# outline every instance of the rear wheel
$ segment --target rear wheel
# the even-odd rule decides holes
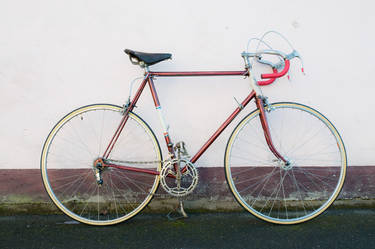
[[[346,172],[347,160],[344,144],[338,132],[329,120],[317,111],[304,105],[293,103],[276,103],[271,105],[266,114],[274,146],[281,155],[288,160],[288,164],[278,160],[270,150],[265,139],[259,116],[259,110],[254,111],[244,118],[234,130],[227,144],[225,156],[225,173],[230,189],[238,202],[248,211],[257,217],[269,222],[281,224],[292,224],[304,222],[317,216],[329,207],[337,197],[343,185]]]
[[[123,117],[121,107],[107,104],[98,104],[79,108],[68,114],[57,123],[48,136],[44,145],[41,157],[41,170],[44,185],[50,197],[59,209],[72,218],[84,223],[94,225],[109,225],[118,223],[131,218],[141,211],[151,200],[159,184],[159,175],[146,173],[147,171],[160,173],[162,157],[158,142],[154,134],[146,123],[139,117],[133,113],[129,113],[129,117],[121,134],[108,159],[112,162],[124,163],[137,171],[132,171],[111,167],[103,167],[100,172],[100,182],[97,177],[98,169],[97,165]]]

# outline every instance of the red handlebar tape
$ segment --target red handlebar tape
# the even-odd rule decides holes
[[[288,72],[290,65],[290,63],[288,59],[286,59],[284,60],[285,64],[284,69],[280,72],[276,72],[275,74],[275,72],[271,74],[261,74],[261,78],[264,79],[275,79],[283,76]]]
[[[272,78],[267,80],[261,81],[257,81],[257,84],[261,86],[263,86],[271,84],[276,80],[276,78]],[[276,68],[273,68],[273,72],[275,73],[279,73],[278,72]]]

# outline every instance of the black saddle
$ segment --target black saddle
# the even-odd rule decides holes
[[[168,59],[171,59],[172,55],[173,54],[165,53],[147,53],[134,51],[129,49],[125,49],[124,52],[129,55],[130,59],[130,61],[134,64],[142,66],[149,66]]]

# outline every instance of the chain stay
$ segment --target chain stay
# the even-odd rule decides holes
[[[160,163],[164,163],[168,160],[161,161],[159,160],[151,161],[130,161],[120,160],[108,159],[104,159],[104,162],[107,163],[113,163],[130,164],[151,164]]]

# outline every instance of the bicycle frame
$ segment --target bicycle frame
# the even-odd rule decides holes
[[[123,118],[120,123],[107,148],[103,155],[103,159],[107,159],[109,156],[128,119],[128,113],[133,110],[145,87],[148,83],[151,92],[155,107],[159,111],[159,115],[164,131],[164,137],[169,152],[172,159],[176,157],[172,142],[171,140],[161,112],[161,108],[160,104],[153,80],[154,77],[183,77],[206,76],[249,76],[249,70],[245,70],[243,71],[206,71],[184,72],[156,72],[146,71],[145,76],[133,99],[126,107]],[[237,116],[251,100],[255,98],[256,105],[260,112],[260,118],[265,137],[270,150],[275,156],[277,158],[287,163],[287,159],[286,161],[275,148],[272,142],[271,136],[265,112],[263,99],[257,95],[253,89],[250,93],[216,131],[190,160],[191,163],[195,163],[216,139]],[[159,175],[159,172],[155,171],[111,164],[104,164],[103,166],[113,167],[121,169],[156,175]]]

